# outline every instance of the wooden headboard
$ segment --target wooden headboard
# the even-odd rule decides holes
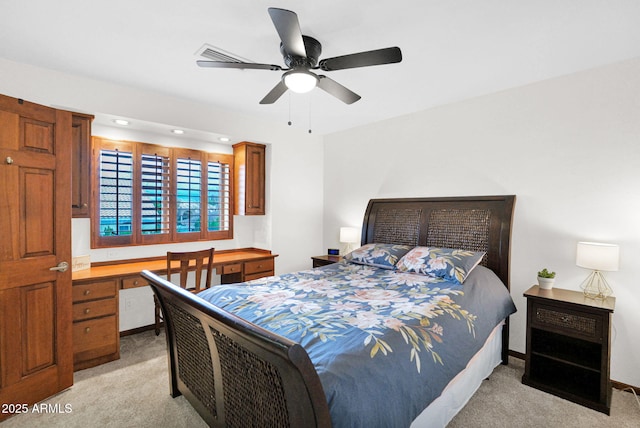
[[[361,243],[384,243],[453,248],[487,252],[481,264],[494,271],[509,290],[510,241],[512,218],[515,201],[515,195],[497,196],[448,197],[389,199],[371,199],[364,215]]]

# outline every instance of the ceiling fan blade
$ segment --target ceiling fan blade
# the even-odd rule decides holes
[[[284,49],[288,54],[301,57],[306,57],[307,55],[297,15],[293,12],[288,10],[276,8],[268,8],[268,11],[281,40]]]
[[[235,62],[213,61],[197,60],[197,65],[201,67],[218,68],[246,69],[263,69],[276,71],[283,70],[280,66],[276,65],[264,64],[253,63]]]
[[[281,81],[260,101],[260,104],[272,104],[280,98],[288,89],[286,85]]]
[[[402,58],[401,48],[395,47],[381,49],[341,56],[321,60],[319,64],[319,68],[325,71],[329,71],[386,64],[401,62]]]
[[[318,77],[319,79],[317,85],[319,88],[334,96],[347,104],[351,104],[362,98],[360,96],[342,85],[324,75],[319,75]]]

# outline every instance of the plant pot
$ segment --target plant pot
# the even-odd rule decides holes
[[[539,286],[542,289],[552,289],[553,287],[554,282],[555,278],[549,278],[537,277]]]

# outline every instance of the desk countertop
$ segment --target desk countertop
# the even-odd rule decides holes
[[[78,271],[72,273],[72,280],[96,279],[101,278],[119,277],[138,274],[144,269],[161,274],[166,274],[166,260],[163,256],[159,258],[122,260],[95,264],[89,269]],[[243,249],[226,250],[222,250],[214,252],[214,267],[255,260],[274,258],[278,256],[267,250],[252,248],[241,248]]]

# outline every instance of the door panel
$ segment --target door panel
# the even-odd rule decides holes
[[[23,148],[46,152],[52,154],[54,153],[54,128],[53,123],[44,122],[27,118],[21,118],[22,137]]]
[[[21,257],[28,257],[54,254],[54,244],[53,240],[54,234],[54,193],[55,179],[53,170],[23,168],[21,172],[20,183],[21,209],[23,221],[21,225],[21,235],[25,236],[21,241],[23,248]]]
[[[54,322],[54,310],[55,305],[53,293],[54,289],[52,282],[21,288],[21,318],[24,322],[22,332],[23,356],[22,377],[27,376],[55,363]]]
[[[71,252],[70,164],[71,130],[71,113],[50,108],[0,95],[0,214],[0,331],[0,403],[33,404],[72,385],[73,379],[71,296],[71,269],[63,272],[49,270],[63,261],[70,262]],[[10,415],[0,413],[0,421]]]

